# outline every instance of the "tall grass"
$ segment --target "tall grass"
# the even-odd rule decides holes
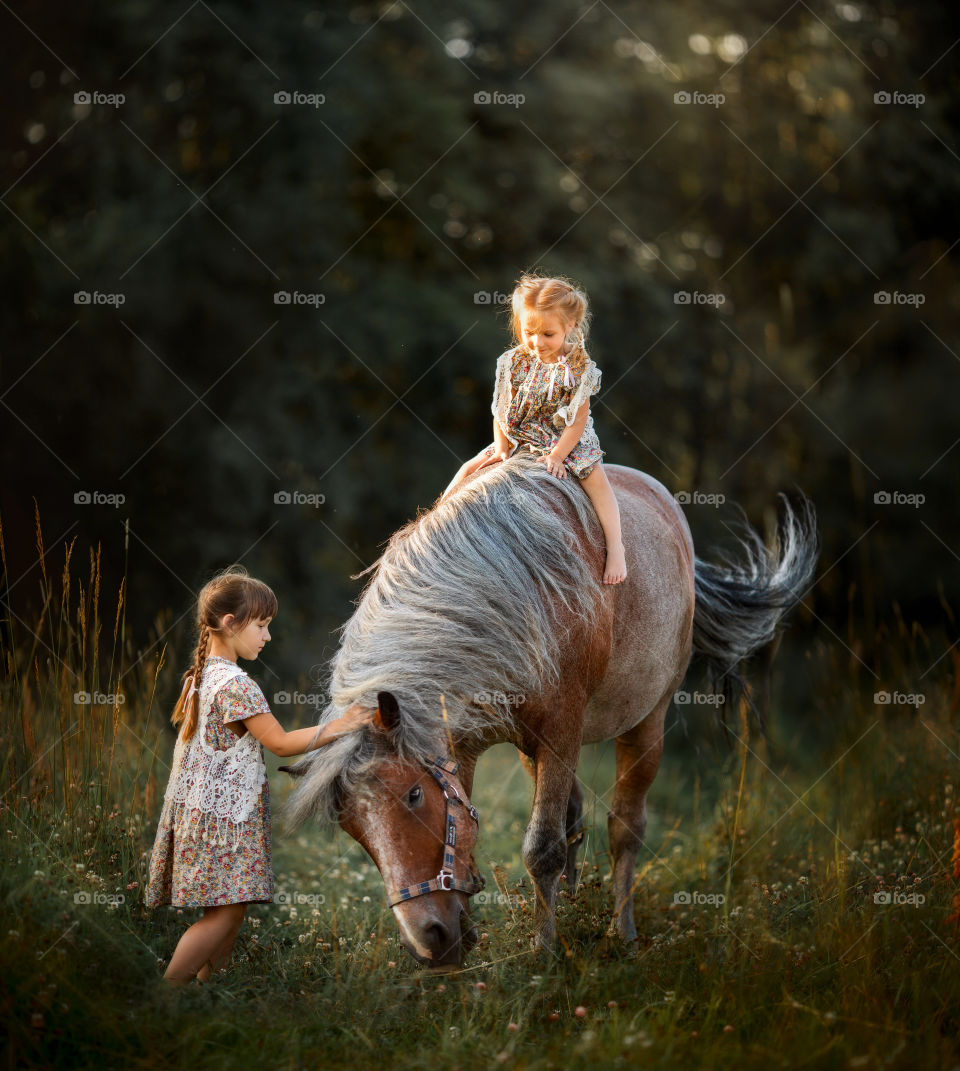
[[[868,667],[857,656],[856,636],[809,651],[788,686],[776,674],[771,694],[773,745],[753,734],[742,710],[732,719],[733,751],[700,745],[712,735],[691,716],[687,738],[673,721],[649,804],[648,848],[640,859],[635,894],[640,944],[632,956],[607,934],[612,911],[605,820],[614,770],[611,747],[586,748],[580,763],[589,819],[580,888],[560,895],[556,952],[531,952],[532,903],[518,848],[531,803],[529,782],[509,747],[494,748],[479,763],[474,798],[482,816],[478,860],[488,879],[485,901],[475,906],[483,937],[462,971],[441,978],[417,969],[401,950],[377,871],[352,840],[304,831],[289,836],[276,820],[287,785],[271,763],[276,883],[287,902],[250,908],[230,970],[205,985],[169,994],[157,980],[192,911],[144,912],[140,898],[172,747],[167,708],[176,688],[156,641],[140,656],[124,629],[124,587],[107,599],[100,589],[100,552],[89,553],[82,585],[73,545],[53,578],[37,524],[39,608],[29,624],[10,613],[10,576],[0,527],[4,573],[2,765],[1,995],[10,1067],[151,1067],[462,1067],[948,1067],[957,1066],[960,999],[960,813],[956,805],[958,660],[918,627],[893,617],[877,641],[878,662]],[[875,691],[923,694],[923,705],[874,703]],[[802,692],[807,709],[784,716]]]

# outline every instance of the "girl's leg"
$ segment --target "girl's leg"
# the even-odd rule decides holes
[[[214,952],[197,974],[197,979],[204,982],[208,981],[211,974],[216,971],[226,968],[229,964],[235,942],[244,916],[240,915],[235,925],[221,944]],[[245,909],[246,905],[239,905]]]
[[[442,500],[466,477],[481,467],[484,463],[490,459],[490,455],[486,455],[486,447],[485,449],[463,464],[440,497]]]
[[[581,483],[589,496],[602,526],[606,542],[607,555],[603,578],[603,584],[618,584],[626,578],[626,564],[621,529],[619,507],[602,465],[599,461],[588,476],[582,479]]]
[[[185,984],[195,977],[205,981],[223,960],[223,949],[231,950],[246,911],[246,904],[232,904],[205,908],[203,917],[188,928],[181,938],[163,977],[172,984]]]

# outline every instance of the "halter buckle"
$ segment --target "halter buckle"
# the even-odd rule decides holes
[[[440,891],[453,891],[453,886],[454,876],[452,872],[442,868],[436,879],[439,885]]]

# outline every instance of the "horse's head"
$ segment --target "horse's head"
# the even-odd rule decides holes
[[[400,757],[389,741],[400,720],[398,702],[390,692],[378,693],[378,711],[370,732],[382,734],[382,754],[365,770],[362,782],[340,799],[340,826],[366,849],[383,877],[388,898],[398,922],[403,945],[417,961],[432,967],[457,966],[476,941],[476,932],[467,915],[468,897],[482,886],[472,855],[478,831],[477,815],[456,775],[456,766],[449,755],[438,754],[436,762],[426,766]]]

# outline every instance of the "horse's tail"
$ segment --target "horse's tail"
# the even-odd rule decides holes
[[[763,727],[762,716],[752,702],[740,672],[740,663],[773,640],[786,612],[803,597],[811,581],[819,551],[819,538],[813,504],[801,493],[798,507],[794,509],[785,495],[781,494],[785,507],[778,534],[778,549],[771,551],[743,518],[743,538],[738,539],[746,559],[740,563],[725,558],[721,566],[695,559],[695,609],[693,625],[693,652],[704,661],[712,688],[724,696],[723,714],[743,695]]]

